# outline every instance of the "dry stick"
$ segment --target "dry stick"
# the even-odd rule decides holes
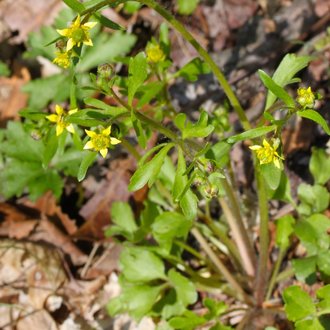
[[[230,272],[213,251],[205,239],[200,232],[195,226],[191,231],[192,235],[196,238],[201,247],[220,272],[232,287],[235,291],[236,290],[239,297],[241,299],[248,304],[253,304],[253,302],[251,298],[246,294],[240,285]]]

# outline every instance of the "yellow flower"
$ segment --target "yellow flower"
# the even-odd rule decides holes
[[[97,133],[93,131],[85,130],[86,133],[91,139],[85,144],[84,149],[93,149],[101,154],[104,159],[108,153],[108,149],[111,145],[115,145],[121,142],[121,141],[113,137],[110,137],[111,130],[111,126],[109,126],[101,131],[100,133]]]
[[[63,108],[61,106],[57,105],[56,104],[55,109],[56,114],[52,114],[45,117],[50,121],[56,123],[56,135],[58,136],[63,133],[64,129],[65,129],[71,133],[74,133],[74,128],[72,124],[66,122],[66,117],[78,111],[78,109],[73,109],[67,112],[65,112]]]
[[[149,43],[146,48],[146,50],[147,60],[150,62],[157,63],[165,60],[165,55],[163,51],[158,44],[150,43]]]
[[[70,60],[71,56],[70,56],[69,52],[59,52],[61,51],[54,53],[56,54],[56,58],[52,62],[66,69],[67,68],[70,66]]]
[[[81,23],[80,15],[78,15],[75,21],[71,24],[69,28],[60,30],[57,30],[58,33],[63,36],[68,38],[67,44],[66,46],[66,50],[69,51],[75,46],[76,46],[80,47],[82,43],[88,46],[93,46],[92,40],[90,39],[89,30],[94,27],[97,23],[95,22],[89,22],[82,24]]]
[[[315,99],[315,94],[312,92],[311,87],[307,87],[309,88],[298,88],[297,93],[297,97],[296,99],[299,104],[304,108],[313,108],[316,97]]]
[[[280,160],[284,160],[284,158],[278,154],[277,150],[281,141],[277,138],[271,140],[271,144],[264,139],[263,141],[263,145],[262,146],[258,145],[254,145],[249,147],[251,150],[255,151],[258,159],[259,159],[261,165],[262,164],[274,163],[275,166],[280,169],[281,168],[281,164]]]

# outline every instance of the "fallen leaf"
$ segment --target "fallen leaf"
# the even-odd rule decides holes
[[[18,72],[18,74],[13,76],[9,78],[4,77],[0,77],[0,124],[5,122],[11,119],[19,119],[18,113],[22,108],[26,106],[27,102],[27,95],[21,91],[22,86],[27,83],[30,79],[30,75],[26,67],[21,67]]]
[[[35,230],[29,238],[30,240],[35,241],[39,241],[41,240],[49,243],[58,248],[69,256],[72,261],[73,265],[81,265],[85,263],[88,257],[80,250],[77,247],[72,241],[71,238],[58,229],[50,220],[48,220],[46,216],[42,216],[42,218]]]

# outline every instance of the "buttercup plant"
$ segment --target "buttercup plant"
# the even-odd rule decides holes
[[[70,81],[70,111],[66,112],[61,106],[55,105],[56,113],[47,115],[43,112],[23,111],[21,116],[40,133],[40,140],[29,142],[42,150],[41,162],[44,168],[56,167],[58,155],[63,157],[74,150],[79,153],[79,167],[69,173],[82,181],[99,152],[103,158],[109,157],[110,149],[120,145],[136,158],[137,169],[131,178],[128,189],[134,192],[148,185],[148,195],[139,214],[127,202],[114,202],[111,208],[112,223],[105,234],[125,241],[120,260],[120,273],[121,295],[109,301],[108,310],[111,315],[127,312],[138,320],[146,316],[153,317],[158,330],[229,329],[244,329],[257,313],[268,312],[283,316],[284,303],[288,318],[299,330],[311,320],[320,327],[311,329],[327,329],[321,316],[329,312],[328,285],[318,291],[319,304],[309,297],[309,311],[301,313],[307,293],[295,286],[285,290],[283,304],[272,298],[278,283],[294,275],[302,282],[308,281],[301,273],[302,264],[295,260],[293,268],[283,269],[285,256],[291,245],[292,238],[299,239],[308,251],[308,256],[314,258],[313,274],[327,284],[330,274],[329,267],[322,267],[322,261],[329,257],[330,240],[327,231],[330,227],[330,220],[322,213],[329,207],[329,194],[324,186],[330,178],[328,169],[321,178],[315,174],[315,186],[299,188],[299,202],[291,196],[289,180],[284,170],[285,158],[282,151],[281,132],[292,116],[307,118],[319,124],[329,136],[330,130],[325,120],[314,108],[317,97],[310,87],[298,87],[295,96],[290,95],[285,86],[297,81],[296,74],[307,66],[311,58],[287,53],[271,78],[265,71],[259,70],[259,77],[267,89],[264,113],[257,126],[252,125],[226,78],[208,53],[178,20],[154,0],[138,0],[138,4],[148,6],[157,12],[197,50],[199,56],[176,71],[171,62],[167,24],[160,26],[158,39],[154,38],[137,55],[120,60],[127,66],[128,75],[119,75],[114,65],[99,63],[97,75],[91,73],[88,86],[77,80],[79,63],[84,57],[83,47],[92,48],[94,43],[89,33],[96,24],[120,30],[120,25],[102,16],[101,11],[109,6],[118,8],[129,1],[90,1],[64,0],[77,15],[67,28],[57,30],[64,45],[56,51],[55,63],[70,72],[67,77]],[[227,97],[229,104],[239,119],[243,132],[234,135],[223,109],[212,114],[201,111],[195,123],[174,109],[168,89],[170,82],[177,78],[196,81],[199,74],[213,73]],[[249,146],[254,170],[255,184],[257,204],[254,211],[257,215],[259,242],[254,245],[252,231],[247,220],[251,210],[246,210],[244,197],[237,187],[234,169],[230,157],[232,146],[243,141]],[[295,211],[276,221],[276,247],[279,257],[271,266],[269,222],[269,200],[277,200],[290,204]],[[79,99],[79,90],[85,86],[117,103],[113,106],[91,95],[83,100]],[[319,152],[314,152],[310,171],[317,173],[316,156],[324,164],[329,162],[329,157]],[[12,137],[8,132],[0,150],[11,164],[9,149]],[[306,200],[306,190],[319,197],[322,193],[322,203],[313,208]],[[241,311],[240,324],[229,324],[224,316],[233,311]],[[151,130],[162,136],[159,143],[146,150]],[[131,131],[135,132],[139,149],[127,139]],[[221,210],[215,215],[211,208],[215,202]],[[21,188],[10,193],[18,196],[24,192]],[[318,234],[322,239],[320,246],[316,243]],[[58,168],[68,176],[67,168]],[[222,302],[219,296],[232,298]],[[275,119],[275,112],[281,116],[281,120]],[[310,228],[308,234],[302,228]]]

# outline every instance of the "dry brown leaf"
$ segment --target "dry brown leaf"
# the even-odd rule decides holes
[[[25,107],[27,102],[27,95],[21,91],[22,86],[27,83],[30,79],[30,75],[27,69],[23,67],[18,70],[18,74],[12,77],[8,78],[4,77],[0,77],[0,123],[5,122],[10,119],[18,119],[18,111]]]
[[[104,252],[94,263],[88,270],[85,276],[83,276],[83,279],[94,279],[98,277],[103,275],[104,276],[110,275],[114,270],[118,270],[118,266],[119,256],[122,250],[122,246],[118,244],[114,244],[104,251]]]
[[[16,328],[18,330],[26,330],[30,329],[37,330],[58,330],[57,324],[56,323],[49,313],[45,310],[40,310],[34,312],[30,314],[18,321]]]
[[[66,230],[69,235],[73,235],[77,230],[77,227],[75,221],[70,218],[67,214],[63,213],[63,212],[61,208],[58,204],[55,197],[52,193],[53,192],[48,191],[34,203],[30,202],[26,202],[30,205],[29,206],[34,208],[38,210],[43,214],[44,214],[48,216],[57,216]]]
[[[78,237],[91,237],[104,238],[104,227],[110,224],[110,212],[111,204],[115,201],[128,201],[131,195],[131,193],[127,189],[131,174],[135,168],[135,161],[131,155],[125,159],[114,160],[111,165],[111,168],[106,179],[105,178],[97,191],[80,210],[80,215],[86,219],[86,223],[81,227],[78,230],[75,236]]]
[[[61,0],[50,0],[46,1],[42,0],[2,0],[0,3],[0,7],[1,17],[12,32],[18,31],[18,35],[10,40],[16,43],[20,43],[26,41],[28,34],[33,31],[37,31],[42,25],[50,24],[61,8],[63,8],[63,4]]]
[[[88,257],[80,250],[77,247],[72,241],[70,237],[61,232],[57,227],[44,216],[43,216],[41,220],[36,228],[34,233],[29,237],[30,240],[37,241],[41,240],[49,243],[58,248],[68,255],[72,261],[73,265],[81,265],[85,263]]]

